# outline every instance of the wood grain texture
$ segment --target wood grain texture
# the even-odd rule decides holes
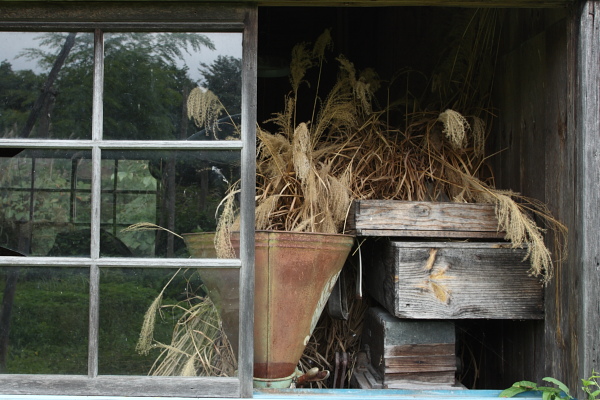
[[[554,376],[576,389],[581,385],[579,380],[600,362],[600,337],[598,330],[600,307],[597,288],[599,283],[598,256],[599,243],[598,186],[600,182],[597,150],[599,136],[598,71],[600,40],[598,21],[599,1],[584,1],[560,14],[544,10],[509,10],[504,25],[507,29],[503,31],[505,46],[497,73],[494,99],[499,111],[496,133],[490,136],[493,151],[505,150],[494,163],[498,187],[515,189],[546,203],[554,216],[569,228],[567,259],[555,263],[555,273],[545,292],[545,320],[542,326],[534,325],[505,335],[515,346],[502,347],[505,366],[489,369],[488,374],[498,376],[497,371],[505,368],[505,384],[527,375],[536,382],[545,376]]]
[[[431,372],[431,371],[425,374],[421,373],[394,373],[386,374],[383,381],[386,388],[391,389],[407,389],[412,388],[414,384],[416,389],[431,389],[431,385],[436,389],[440,389],[440,386],[451,387],[455,385],[455,371],[439,372]],[[421,384],[421,387],[416,386]]]
[[[452,372],[456,371],[456,360],[454,356],[440,355],[431,355],[429,356],[402,356],[386,358],[385,360],[384,369],[385,374],[409,373],[442,372]]]
[[[378,240],[362,251],[365,265],[364,278],[366,291],[398,318],[431,319],[455,319],[478,318],[509,319],[543,319],[543,289],[540,282],[528,274],[529,264],[522,261],[526,250],[509,248],[505,243],[425,242],[407,242]]]
[[[148,396],[183,397],[198,398],[196,397],[239,397],[239,379],[233,378],[136,377],[112,376],[105,375],[92,378],[81,376],[33,375],[0,375],[0,386],[4,395],[58,395],[87,396],[94,395],[143,397]]]
[[[600,331],[599,327],[600,313],[600,193],[600,66],[600,1],[586,1],[581,9],[579,31],[579,94],[578,98],[579,130],[580,143],[577,155],[580,162],[578,175],[581,179],[578,208],[581,226],[579,238],[575,252],[580,255],[581,277],[581,284],[578,288],[582,297],[582,309],[569,311],[581,313],[580,328],[578,333],[579,355],[578,365],[580,376],[588,376],[593,369],[598,370],[600,363]]]
[[[430,383],[436,386],[452,386],[455,382],[456,363],[455,350],[455,329],[453,323],[446,321],[412,320],[400,319],[393,316],[381,307],[372,307],[366,312],[364,327],[363,343],[368,349],[372,366],[382,376],[382,380],[385,387],[407,387],[407,385]]]
[[[240,327],[252,327],[254,323],[255,242],[254,213],[256,178],[256,106],[257,74],[258,10],[254,7],[247,10],[245,20],[246,24],[243,39],[243,51],[242,100],[243,112],[242,129],[245,145],[241,153],[242,168],[240,202],[242,208],[240,217],[241,233],[241,245],[240,258],[242,262],[242,267],[240,273],[240,302],[239,319]],[[240,379],[240,397],[252,397],[253,387],[254,333],[252,329],[239,329],[238,364],[238,375]]]
[[[388,358],[393,357],[405,356],[414,357],[437,355],[449,355],[454,356],[455,352],[455,343],[424,343],[418,344],[396,345],[384,345],[384,357]]]
[[[260,6],[283,6],[304,7],[308,6],[319,7],[333,7],[337,6],[346,7],[376,7],[399,6],[432,6],[455,7],[502,7],[525,8],[548,8],[565,7],[573,2],[573,0],[261,0],[257,1],[245,0],[209,0],[204,3],[251,3]],[[133,0],[134,3],[139,3],[148,2],[147,0]],[[105,0],[106,3],[122,1],[123,0]],[[38,0],[25,0],[25,2],[41,2]],[[167,3],[173,3],[179,0],[166,0]],[[79,4],[87,2],[79,0]],[[89,0],[90,3],[96,0]],[[66,3],[72,2],[67,0]]]
[[[347,224],[347,228],[350,232],[360,236],[432,237],[465,238],[504,238],[503,232],[498,232],[498,223],[493,204],[454,203],[450,202],[423,202],[380,200],[361,200],[353,202],[351,207]]]
[[[23,2],[11,1],[1,1],[0,6],[0,21],[55,22],[71,23],[84,22],[94,22],[98,25],[113,22],[168,22],[172,23],[195,22],[243,22],[245,11],[243,7],[236,7],[235,3],[214,2],[212,3],[178,2],[176,8],[172,5],[165,7],[165,3],[146,1],[125,2],[121,1],[46,1],[29,1]],[[26,7],[22,7],[25,2]]]

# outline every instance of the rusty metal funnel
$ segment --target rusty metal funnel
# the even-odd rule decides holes
[[[255,238],[256,245],[255,258],[254,355],[254,377],[264,379],[277,379],[293,375],[296,367],[353,244],[353,237],[347,235],[270,231],[257,231]],[[231,271],[221,270],[230,275],[218,278],[208,276],[205,283],[212,297],[214,292],[221,299],[213,300],[218,307],[229,304],[227,287],[237,287],[237,282],[232,281]],[[198,248],[197,244],[203,234],[188,234],[183,236],[193,257],[208,257],[212,255]],[[237,327],[226,326],[229,322],[223,319],[224,328],[231,341],[237,338]],[[240,247],[237,238],[233,237],[232,242],[237,251]],[[203,247],[210,247],[205,237]],[[233,271],[238,280],[237,271]]]
[[[208,292],[208,294],[220,315],[224,331],[232,347],[234,353],[237,358],[238,353],[239,327],[239,271],[236,269],[224,268],[204,268],[199,270],[200,276]],[[195,258],[217,258],[217,254],[214,242],[215,232],[205,232],[201,233],[191,233],[183,234],[184,240],[191,256]],[[236,239],[236,251],[239,251],[239,239]]]

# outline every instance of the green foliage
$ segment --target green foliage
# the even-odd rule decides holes
[[[22,268],[20,272],[19,280],[13,306],[9,340],[9,354],[6,373],[42,373],[85,374],[87,370],[87,355],[89,283],[87,274],[83,269],[31,268]],[[0,271],[0,285],[4,288],[4,271]]]
[[[539,386],[535,383],[530,381],[523,381],[515,382],[511,387],[504,390],[500,393],[499,397],[508,398],[513,397],[521,393],[528,392],[541,392],[543,400],[555,400],[560,399],[564,400],[575,399],[570,394],[570,390],[563,382],[551,377],[546,377],[542,379],[556,386],[557,387]],[[588,400],[595,400],[600,398],[600,385],[597,379],[600,379],[600,375],[593,369],[592,375],[587,379],[582,379],[582,389],[586,394]]]
[[[87,269],[73,268],[21,268],[12,311],[9,342],[9,353],[6,373],[56,374],[87,374],[89,291],[89,277]],[[167,281],[172,277],[173,271],[152,269],[145,270],[108,268],[101,270],[100,291],[99,371],[105,374],[146,375],[154,362],[156,354],[143,356],[134,351],[145,312]],[[154,336],[157,340],[168,341],[181,314],[177,306],[162,310],[156,324]],[[177,303],[189,284],[199,285],[198,281],[190,280],[188,275],[172,282],[172,287],[164,293],[163,304],[168,305]],[[0,268],[0,288],[5,286],[7,269]]]
[[[241,113],[241,78],[242,66],[241,59],[230,56],[219,56],[210,66],[204,63],[200,64],[204,67],[200,69],[203,75],[207,88],[217,95],[224,107],[230,115]]]
[[[520,381],[515,383],[509,388],[501,392],[499,396],[505,398],[513,397],[521,393],[528,392],[541,392],[543,400],[572,399],[574,398],[569,394],[569,389],[561,382],[553,378],[546,377],[542,380],[558,385],[558,387],[540,386],[533,382],[529,381]]]
[[[18,127],[24,125],[28,117],[28,109],[32,106],[36,99],[38,92],[38,88],[42,85],[43,79],[30,70],[16,71],[12,71],[12,65],[3,60],[0,64],[0,135],[7,137],[15,137],[18,133]]]
[[[600,379],[600,374],[593,369],[591,376],[587,379],[582,379],[582,385],[583,383],[582,389],[586,394],[588,400],[593,400],[600,399],[600,384],[597,379]]]

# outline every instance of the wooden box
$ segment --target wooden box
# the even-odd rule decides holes
[[[377,371],[382,378],[383,388],[390,388],[407,389],[423,387],[434,388],[453,388],[455,384],[456,361],[455,350],[455,331],[454,324],[449,321],[430,321],[404,320],[396,318],[380,307],[373,307],[368,310],[365,317],[362,340],[363,346],[367,349],[372,367]]]
[[[362,254],[364,286],[367,292],[396,317],[422,319],[543,319],[543,287],[538,279],[529,275],[529,262],[524,260],[526,249],[513,249],[509,243],[467,242],[412,242],[391,240],[387,238],[370,238],[363,246]]]
[[[496,239],[504,237],[504,232],[498,232],[498,223],[495,213],[494,205],[490,204],[459,203],[447,202],[426,202],[379,200],[359,200],[352,203],[347,223],[347,232],[360,236],[420,237],[443,238],[488,238]]]

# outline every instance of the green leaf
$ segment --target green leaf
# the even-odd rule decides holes
[[[547,394],[548,398],[553,400],[554,399],[567,399],[571,397],[565,397],[561,396],[562,391],[559,389],[555,387],[541,386],[539,386],[537,390],[543,392],[543,396]]]
[[[514,397],[515,395],[528,391],[532,390],[531,389],[520,387],[514,387],[514,386],[509,388],[502,391],[499,395],[499,397],[506,398]]]
[[[547,391],[543,391],[542,394],[542,400],[554,400],[556,395],[557,394]]]
[[[565,384],[558,380],[554,378],[548,377],[543,378],[544,381],[552,383],[556,385],[566,394],[568,398],[572,398],[569,393],[569,389]]]
[[[516,382],[511,386],[516,387],[520,387],[525,388],[529,390],[537,390],[538,387],[536,383],[531,381],[529,381],[523,380],[525,381],[520,381]]]

